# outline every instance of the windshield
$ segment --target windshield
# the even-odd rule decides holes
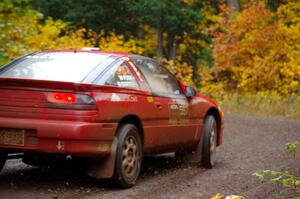
[[[70,82],[74,82],[78,83],[83,81],[88,74],[93,71],[96,67],[104,69],[116,59],[108,55],[104,55],[96,54],[85,52],[42,52],[26,56],[18,60],[7,65],[1,69],[0,73],[0,77],[17,78],[33,79],[46,80],[61,81]]]

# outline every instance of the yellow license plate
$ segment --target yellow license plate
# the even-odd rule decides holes
[[[24,146],[24,130],[20,129],[0,129],[0,145],[9,145],[20,146]]]

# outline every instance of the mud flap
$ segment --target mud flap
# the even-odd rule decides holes
[[[114,172],[116,155],[117,150],[117,146],[118,140],[115,136],[111,147],[111,151],[110,155],[104,158],[100,159],[96,159],[92,161],[88,168],[87,173],[90,177],[93,177],[98,179],[103,178],[110,178],[113,176]]]
[[[202,133],[200,140],[198,144],[191,152],[191,153],[186,154],[185,160],[189,163],[193,164],[197,164],[201,163],[202,157],[203,141],[203,135]]]

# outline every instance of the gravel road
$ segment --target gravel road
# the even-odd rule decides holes
[[[216,166],[212,169],[204,169],[198,166],[185,163],[176,163],[172,154],[158,157],[146,158],[144,161],[141,176],[136,186],[130,189],[122,190],[117,189],[110,185],[105,181],[98,181],[85,176],[83,172],[75,169],[69,169],[57,170],[41,168],[37,168],[24,165],[20,160],[9,160],[0,176],[0,199],[13,198],[32,199],[37,198],[46,199],[70,198],[74,199],[127,198],[202,198],[206,199],[218,193],[227,194],[237,194],[245,196],[248,198],[276,198],[277,189],[269,187],[267,183],[263,183],[251,175],[256,169],[268,169],[290,171],[300,175],[300,154],[294,159],[283,150],[285,143],[296,140],[300,140],[300,121],[293,120],[273,119],[239,115],[228,113],[225,116],[225,127],[223,145],[217,149],[218,156]]]

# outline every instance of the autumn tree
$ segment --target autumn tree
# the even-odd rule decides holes
[[[40,50],[51,49],[79,49],[84,46],[89,46],[94,45],[93,39],[85,39],[90,33],[85,29],[80,29],[74,30],[66,23],[60,20],[54,20],[50,18],[46,18],[43,23],[41,20],[43,15],[27,5],[27,1],[21,0],[6,0],[1,2],[0,3],[0,25],[2,26],[0,29],[0,64],[6,63],[8,61],[22,55]]]
[[[276,14],[267,9],[264,3],[254,5],[246,9],[240,14],[233,18],[222,17],[214,35],[214,67],[211,72],[201,71],[203,74],[207,74],[204,78],[211,82],[219,82],[224,89],[245,92],[276,92],[282,95],[287,95],[295,93],[299,93],[300,77],[300,72],[299,68],[300,64],[299,56],[300,52],[299,46],[300,36],[300,1],[291,1],[288,3],[284,4],[279,7]],[[205,85],[206,80],[202,81]]]

